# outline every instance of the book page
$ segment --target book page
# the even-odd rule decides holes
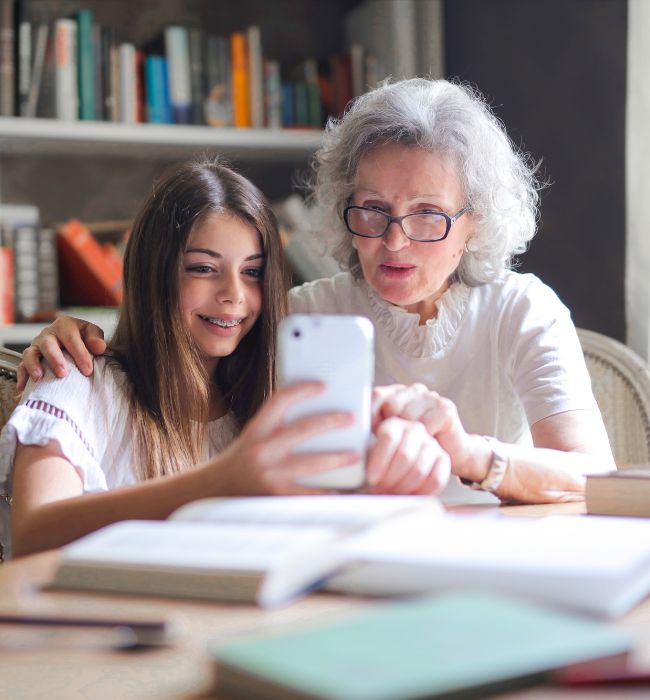
[[[184,506],[171,515],[171,519],[188,521],[299,525],[313,527],[330,526],[345,530],[355,530],[395,515],[422,510],[442,514],[442,509],[435,497],[425,496],[332,495],[317,496],[261,497],[222,499],[203,499]]]
[[[81,539],[63,549],[63,562],[90,562],[100,565],[111,565],[159,568],[227,569],[262,571],[272,568],[286,558],[295,556],[301,551],[313,550],[336,538],[338,530],[330,528],[311,528],[304,530],[290,526],[276,525],[260,527],[252,524],[201,523],[158,521],[124,521],[104,528]]]
[[[417,514],[394,523],[382,524],[347,541],[343,546],[349,558],[355,560],[402,560],[427,562],[486,570],[517,571],[525,570],[545,574],[574,572],[581,576],[591,573],[604,577],[611,577],[634,571],[650,561],[650,522],[637,522],[622,518],[558,516],[525,519],[508,517],[486,518],[471,516],[446,515],[437,522],[435,532],[425,526]]]

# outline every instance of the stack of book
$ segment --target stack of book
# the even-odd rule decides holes
[[[40,223],[38,207],[27,205],[0,205],[0,324],[5,325],[17,322],[39,322],[53,320],[61,305],[116,307],[122,301],[122,257],[118,246],[112,241],[101,242],[84,223],[74,219],[55,226],[45,226]],[[126,222],[115,222],[122,227],[117,235],[124,235]]]
[[[587,476],[585,500],[587,512],[591,514],[642,517],[650,517],[650,464],[627,467],[604,473],[591,474]]]
[[[52,318],[59,306],[59,291],[58,264],[54,229],[41,226],[38,207],[28,205],[1,204],[0,209],[0,324],[8,324],[18,321],[44,320]]]

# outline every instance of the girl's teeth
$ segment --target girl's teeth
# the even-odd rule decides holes
[[[237,320],[226,320],[218,319],[210,317],[204,317],[204,319],[215,325],[222,327],[232,327],[238,325],[242,322],[241,319]]]

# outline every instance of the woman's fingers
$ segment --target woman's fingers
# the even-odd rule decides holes
[[[88,375],[92,373],[93,366],[92,361],[94,354],[100,354],[106,350],[106,344],[103,338],[103,331],[99,327],[84,321],[70,317],[60,317],[37,335],[33,342],[23,353],[22,361],[19,370],[19,382],[17,387],[20,391],[26,383],[28,374],[35,382],[43,377],[43,368],[41,362],[43,358],[47,361],[55,375],[61,378],[67,374],[68,365],[63,354],[64,349],[71,355],[73,360],[82,373]]]
[[[424,446],[419,456],[417,466],[412,472],[413,476],[398,484],[398,488],[404,493],[408,494],[427,495],[438,494],[444,489],[448,482],[451,474],[451,461],[449,456],[438,444]],[[416,477],[422,477],[418,484]]]
[[[421,423],[408,421],[398,418],[384,420],[377,430],[377,440],[368,457],[368,483],[371,491],[377,493],[409,494],[414,493],[437,493],[446,485],[451,469],[449,456],[427,432]]]

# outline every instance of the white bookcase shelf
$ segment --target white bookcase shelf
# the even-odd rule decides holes
[[[89,155],[143,158],[162,157],[183,157],[196,150],[214,150],[230,158],[254,161],[305,161],[320,145],[322,132],[317,130],[291,129],[242,129],[195,126],[147,124],[125,124],[121,123],[2,117],[0,121],[0,152],[4,155]]]
[[[43,328],[50,323],[20,323],[8,325],[4,325],[0,324],[0,346],[15,345],[28,345],[31,341]],[[70,309],[69,313],[89,321],[99,326],[104,332],[107,339],[111,336],[116,326],[118,315],[117,309],[110,308],[100,310],[90,309],[87,310],[83,309]]]

